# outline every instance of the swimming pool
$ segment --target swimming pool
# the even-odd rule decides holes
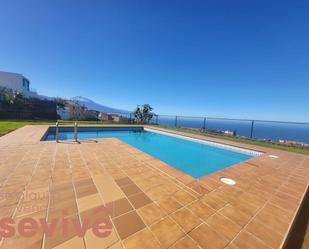
[[[78,127],[78,139],[97,138],[109,138],[113,137],[118,139],[143,151],[196,178],[204,176],[259,155],[262,153],[212,142],[190,138],[150,129],[145,129],[141,127]],[[61,127],[59,130],[59,140],[71,140],[74,136],[73,127]],[[48,141],[55,140],[55,128],[51,126],[41,140]]]

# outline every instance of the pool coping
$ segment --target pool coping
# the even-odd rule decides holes
[[[100,128],[102,130],[109,130],[118,131],[118,130],[122,131],[127,129],[134,130],[141,130],[164,135],[166,136],[173,137],[184,140],[189,141],[200,144],[208,145],[217,148],[251,156],[252,158],[247,159],[230,165],[214,172],[197,177],[192,176],[189,174],[171,165],[168,165],[178,170],[179,172],[194,178],[194,179],[198,180],[206,176],[227,168],[243,163],[264,154],[265,153],[257,150],[248,149],[237,146],[233,146],[226,144],[215,142],[209,141],[204,139],[194,138],[187,136],[173,133],[169,132],[146,127],[142,126],[123,126],[119,127],[115,126],[90,126],[87,125],[78,127],[85,130],[89,128],[90,129]],[[45,140],[48,133],[50,129],[57,128],[54,126],[49,126],[44,134],[41,139],[42,142],[54,141],[56,140]],[[58,129],[71,129],[69,130],[71,133],[73,128],[74,130],[74,126],[62,126]],[[83,138],[79,141],[90,139],[94,140],[102,138]],[[153,156],[144,151],[139,149],[141,151],[161,161],[160,159]],[[61,140],[58,141],[73,141],[73,139],[69,139]],[[131,146],[133,145],[127,144]]]
[[[207,137],[203,137],[198,135],[188,134],[184,132],[177,132],[166,129],[154,127],[150,128],[165,132],[178,134],[186,137],[208,141],[213,141],[232,146],[237,147],[253,150],[263,151],[265,153],[261,157],[266,157],[272,154],[279,155],[279,158],[285,157],[285,155],[292,155],[296,153],[289,152],[285,152],[273,149],[265,148],[253,145],[248,145],[236,142],[232,142],[220,139]],[[304,199],[304,197],[308,191],[308,181],[307,185],[303,192],[297,207],[293,213],[293,217],[291,221],[279,248],[283,248],[286,241],[291,231],[291,229],[295,220],[295,217],[297,217],[298,213]],[[171,177],[175,176],[177,180],[183,180],[182,182],[185,186],[188,181],[186,178],[182,179],[177,173],[170,170],[170,166],[174,169],[171,165],[166,165],[166,173]],[[50,126],[40,126],[43,128],[37,133],[40,133],[42,138],[42,131],[44,135]],[[220,174],[226,174],[225,170],[220,170],[215,172],[216,176],[220,173]],[[308,159],[308,156],[304,155],[298,155],[303,158]],[[240,166],[244,163],[239,163],[241,164],[236,164],[230,167]],[[247,160],[248,166],[250,166],[249,162],[255,158]],[[40,141],[43,142],[53,143],[55,141]],[[182,172],[184,176],[189,176],[183,172]],[[212,191],[217,189],[215,186]],[[118,126],[110,126],[115,128]],[[205,179],[201,179],[202,183]],[[142,126],[146,128],[149,126]],[[141,151],[141,153],[148,154]],[[6,135],[2,137],[8,137]],[[276,160],[275,158],[270,160]],[[35,142],[40,142],[39,140]],[[135,146],[134,148],[138,150]],[[130,144],[129,146],[133,147]],[[161,161],[158,158],[157,160]],[[94,127],[96,126],[91,126]],[[97,139],[100,140],[102,139]]]
[[[285,244],[286,244],[291,232],[294,225],[295,221],[298,216],[300,212],[300,210],[305,200],[303,199],[308,195],[309,189],[309,181],[307,185],[307,186],[303,193],[301,197],[301,200],[298,205],[294,213],[293,214],[293,218],[289,225],[289,227],[283,239],[279,248],[284,248]],[[237,144],[241,144],[241,146],[235,146],[233,142],[232,146],[230,142],[222,139],[214,139],[217,140],[222,140],[221,144],[229,146],[241,148],[249,150],[258,151],[263,155],[268,156],[272,156],[273,152],[281,152],[280,150],[264,148],[259,146],[255,146],[253,147],[258,149],[252,149],[250,145],[243,144],[236,142]],[[209,141],[209,139],[214,140],[210,137],[201,137],[200,135],[190,134],[189,134],[185,132],[169,130],[169,129],[162,128],[157,127],[153,128],[152,127],[147,129],[152,130],[156,130],[160,132],[173,134],[177,136],[181,136],[190,138],[198,140],[202,140]],[[241,163],[235,164],[229,167],[235,167],[242,164],[242,161]],[[225,170],[225,169],[214,172],[213,174],[220,173],[220,172]],[[244,162],[248,162],[254,159],[255,158],[252,158],[247,160]],[[288,153],[295,154],[292,152],[286,152]],[[221,143],[219,142],[213,142],[216,143]]]
[[[137,129],[144,129],[144,127],[142,126],[106,126],[90,125],[92,126],[86,125],[79,125],[78,128],[106,128],[104,129],[112,128],[116,128],[116,127],[120,129],[134,128],[134,130]],[[52,128],[56,128],[55,124],[50,126],[48,126],[48,127],[44,133],[44,134],[40,140],[40,141],[44,142],[49,141],[55,141],[53,140],[45,140],[47,135],[48,135],[48,131]],[[59,129],[71,128],[74,129],[74,126],[70,125],[62,125],[58,127],[60,128]],[[63,141],[65,141],[64,139]]]
[[[203,140],[198,138],[194,138],[187,136],[175,134],[170,132],[164,131],[148,128],[144,128],[144,130],[161,134],[178,138],[185,140],[208,145],[215,147],[224,149],[237,152],[242,153],[249,155],[255,156],[259,156],[263,154],[264,154],[264,152],[258,151],[255,150],[242,148],[237,146],[233,146],[221,143],[208,141],[209,140]]]
[[[91,125],[93,126],[86,125],[84,126],[79,126],[79,128],[96,128],[107,129],[111,128],[116,129],[114,128],[121,129],[131,128],[138,129],[143,129],[143,130],[174,137],[194,142],[220,148],[245,154],[255,156],[259,156],[266,153],[262,150],[252,149],[245,148],[244,146],[239,146],[231,145],[227,143],[219,142],[215,142],[211,141],[206,138],[202,139],[203,138],[195,138],[191,136],[188,134],[180,134],[182,135],[169,131],[171,130],[167,130],[157,129],[152,127],[150,128],[147,126],[99,126]],[[55,141],[53,140],[45,140],[47,135],[50,128],[57,128],[54,126],[49,126],[44,133],[40,141],[44,142],[51,141]],[[68,126],[62,126],[58,128],[70,128],[74,129],[74,126],[70,125],[66,125]],[[67,141],[72,141],[72,139],[68,139]],[[64,140],[59,140],[62,141],[66,141]]]

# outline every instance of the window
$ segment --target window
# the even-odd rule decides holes
[[[26,88],[29,92],[29,86],[30,84],[28,80],[24,78],[23,81],[23,87],[27,87]]]

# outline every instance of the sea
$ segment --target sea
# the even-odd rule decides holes
[[[291,123],[287,122],[265,121],[254,121],[253,130],[253,138],[259,139],[274,140],[272,141],[284,140],[301,142],[309,144],[309,123]],[[250,137],[251,133],[252,120],[233,120],[225,119],[207,118],[205,123],[206,129],[210,129],[214,130],[235,132],[236,135]],[[159,123],[157,124],[164,125],[181,127],[190,128],[204,128],[204,118],[184,117],[177,117],[177,121],[175,116],[158,116],[158,118],[151,121]]]

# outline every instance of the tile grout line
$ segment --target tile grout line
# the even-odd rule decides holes
[[[185,236],[187,236],[196,243],[199,244],[188,234],[190,233],[185,233],[184,231],[176,221],[171,217],[170,216],[174,213],[175,213],[180,210],[179,209],[177,210],[172,212],[168,214],[152,224],[150,225],[152,226],[158,223],[164,219],[164,218],[169,217],[175,222],[180,229],[184,232]],[[201,224],[205,224],[213,231],[214,231],[208,224],[208,223],[201,219],[202,221],[202,223],[198,226],[192,229],[193,230],[200,226]],[[196,200],[194,200],[190,202],[185,205],[182,205],[181,203],[182,208],[187,208],[185,207],[189,205],[198,200],[195,199]],[[202,195],[204,196],[194,197],[195,198],[200,199],[206,195]],[[170,175],[164,172],[164,175],[167,175],[167,177],[170,177]],[[215,212],[213,215],[218,212],[211,207],[209,207],[215,211]],[[184,238],[183,237],[178,240],[174,242],[176,243],[180,240]],[[191,195],[191,194],[187,192],[184,188],[181,189],[184,190],[184,191]],[[215,188],[213,191],[209,192],[210,193],[216,190]],[[183,186],[187,187],[186,185],[182,184]],[[172,182],[170,183],[174,184],[176,183]],[[135,235],[133,234],[128,237]],[[148,165],[149,165],[147,162],[145,163]],[[153,166],[149,166],[152,168],[153,168]],[[155,170],[158,170],[156,167]],[[177,200],[174,201],[178,202]],[[207,203],[206,206],[208,206]],[[149,226],[147,225],[146,225],[147,227]],[[176,191],[177,192],[180,190]],[[200,219],[199,216],[198,218]],[[140,231],[136,232],[137,233]],[[217,231],[216,233],[218,234]],[[153,235],[155,236],[154,233]],[[133,156],[135,156],[134,154]],[[142,162],[144,162],[143,160]],[[191,213],[191,210],[190,211]]]
[[[119,235],[115,225],[113,221],[111,217],[110,219],[115,231],[115,233],[117,236],[118,241],[117,241],[109,246],[108,247],[115,245],[116,243],[120,241],[121,245],[122,243],[122,242]],[[101,167],[105,170],[107,174],[109,174],[106,170],[103,165],[102,166],[96,155],[96,153],[94,153],[95,157],[95,159]],[[98,190],[98,192],[99,194],[103,203],[106,204],[102,195]],[[85,163],[85,165],[87,165],[87,163],[86,162],[83,154],[80,150],[80,147],[79,149],[80,153],[82,156]],[[88,170],[91,175],[91,171],[88,166],[86,166]],[[96,186],[95,182],[93,181],[95,185]],[[97,186],[96,188],[98,189]]]
[[[52,159],[52,164],[50,170],[50,174],[49,191],[49,197],[48,206],[46,212],[46,223],[48,220],[49,216],[49,212],[50,208],[51,198],[52,182],[52,175],[54,171],[54,169],[56,162],[56,156],[58,149],[57,145],[56,144],[55,149]],[[41,249],[45,249],[45,243],[46,237],[44,232],[41,245]]]
[[[229,244],[232,244],[238,236],[243,230],[244,232],[246,228],[250,223],[261,211],[270,201],[271,199],[270,197],[258,210],[243,228],[234,238],[235,239],[231,240]],[[253,236],[264,244],[270,247],[272,247],[268,245],[268,244],[248,231],[245,231],[251,234]],[[276,188],[279,189],[283,184],[284,183],[280,184],[281,185]],[[276,192],[271,196],[274,196],[278,191],[277,189]],[[292,177],[290,176],[286,177],[288,178]],[[282,246],[281,244],[280,249]],[[294,168],[293,172],[295,170]]]
[[[21,203],[22,199],[22,194],[18,201],[12,215],[12,217],[14,217],[17,211],[18,205]],[[40,159],[42,151],[41,150],[39,157],[38,157],[34,166],[33,173],[34,175],[35,169],[38,165],[38,163]],[[32,180],[32,176],[30,176],[30,178],[28,182],[24,187],[23,192],[24,192],[27,186],[30,182]],[[1,248],[3,244],[5,239],[3,238],[1,238],[0,245]],[[12,173],[18,168],[16,167]],[[23,157],[20,162],[22,161],[24,157]],[[24,154],[27,154],[30,150],[26,153]]]
[[[284,181],[282,180],[280,185],[276,188],[278,190],[274,192],[270,192],[273,194],[271,194],[269,199],[267,201],[268,204],[272,196],[275,196],[275,194],[280,192],[279,188],[282,187],[283,184],[286,184],[286,179]],[[296,169],[292,171],[295,172],[296,172],[296,170],[302,169],[301,166],[298,165]],[[285,178],[289,179],[293,177],[294,175],[295,174],[291,175],[290,177],[285,177]],[[247,227],[247,226],[251,221],[253,219],[250,219],[248,223],[243,228]],[[259,212],[260,214],[261,209],[258,209],[258,212],[254,215],[256,216]],[[264,174],[263,172],[263,175],[260,176],[259,179],[263,179]],[[219,186],[221,187],[214,189],[216,190],[221,188],[223,186]],[[253,236],[258,239],[260,239],[255,236],[255,235],[252,234],[252,236]],[[236,237],[239,233],[238,233],[233,240],[234,241]],[[265,207],[266,204],[265,204],[261,207]],[[112,175],[109,172],[107,173],[110,175]],[[137,157],[139,156],[137,155],[133,155]],[[277,167],[272,169],[275,169],[279,166],[275,166]],[[273,205],[277,207],[279,207],[274,204]],[[216,212],[220,212],[218,211],[222,209],[222,208],[220,209]],[[302,162],[302,166],[304,163],[305,162]],[[153,168],[157,170],[159,170],[155,168],[155,167]],[[264,167],[262,170],[263,170],[262,172],[264,171]],[[175,184],[173,181],[172,184]],[[112,177],[114,178],[113,174]],[[225,206],[228,205],[227,203]],[[241,176],[243,175],[241,174],[240,174]],[[181,188],[182,190],[184,189],[182,188]],[[155,200],[154,203],[156,203]],[[134,210],[138,211],[135,209],[134,209]],[[295,213],[295,212],[296,211],[292,212]],[[147,224],[146,227],[148,227]],[[305,160],[304,158],[303,161]],[[149,166],[152,167],[153,167],[153,166]],[[227,218],[229,219],[228,216]],[[288,230],[290,229],[289,227]],[[171,177],[170,175],[169,177]],[[196,196],[195,198],[197,198]],[[186,207],[185,205],[184,207]],[[74,185],[73,186],[74,188]]]
[[[68,146],[66,146],[67,150],[68,159],[69,161],[69,165],[71,172],[71,182],[73,189],[75,197],[75,201],[77,209],[77,215],[81,226],[83,225],[81,215],[79,208],[78,202],[77,199],[78,199],[77,197],[77,193],[73,178],[73,168],[75,167],[72,167],[72,163],[70,153]],[[84,248],[87,249],[88,247],[86,242],[85,237],[81,238],[83,239]],[[79,153],[80,155],[80,152]]]

